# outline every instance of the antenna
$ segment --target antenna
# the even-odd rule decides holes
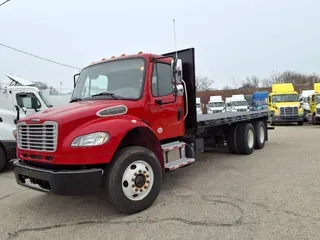
[[[177,46],[176,34],[175,25],[175,19],[173,19],[173,25],[174,37],[175,45],[176,59],[178,59]]]

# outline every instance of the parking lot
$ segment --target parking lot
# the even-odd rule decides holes
[[[23,188],[17,185],[14,179],[12,169],[0,175],[0,239],[140,239],[241,239],[319,239],[320,231],[320,162],[319,139],[320,127],[306,124],[302,126],[276,126],[275,130],[270,132],[270,138],[263,150],[258,150],[249,156],[231,155],[219,150],[198,155],[196,162],[191,166],[166,175],[161,193],[155,203],[146,211],[130,216],[123,215],[116,212],[105,202],[101,196],[73,197],[52,196]]]

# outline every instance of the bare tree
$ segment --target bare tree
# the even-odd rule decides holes
[[[228,85],[224,85],[222,88],[222,90],[230,90],[232,88]]]
[[[260,79],[256,76],[252,76],[250,77],[246,77],[246,79],[242,81],[241,85],[240,85],[239,89],[250,89],[255,90],[253,89],[258,89],[260,84]]]
[[[239,84],[233,76],[232,81],[233,89],[238,89],[239,85]]]
[[[40,90],[48,89],[48,84],[43,82],[37,81],[38,82],[34,82],[36,87]]]
[[[197,76],[196,79],[196,91],[201,91],[212,90],[212,85],[214,84],[214,80],[207,77]]]

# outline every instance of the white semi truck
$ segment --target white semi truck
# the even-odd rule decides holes
[[[202,114],[201,100],[198,96],[196,99],[196,106],[197,114],[200,115]]]
[[[309,119],[310,111],[311,113],[310,105],[309,101],[313,94],[315,94],[315,90],[303,90],[300,95],[300,98],[301,106],[304,112],[305,118],[306,123]]]
[[[52,106],[45,96],[49,95],[38,89],[34,83],[15,75],[9,74],[5,74],[11,81],[9,85],[0,90],[0,172],[6,169],[8,161],[15,158],[16,148],[16,141],[12,131],[16,129],[15,121],[20,118],[48,108]],[[52,97],[57,106],[69,103],[71,95],[63,95],[62,97],[58,96]]]
[[[236,95],[232,95],[232,97],[226,98],[227,110],[227,111],[232,112],[244,112],[249,111],[249,105],[245,98],[243,94],[240,94]]]
[[[207,105],[207,109],[208,113],[212,113],[225,112],[226,110],[226,106],[223,100],[222,101],[222,96],[210,96],[210,99],[208,104]]]

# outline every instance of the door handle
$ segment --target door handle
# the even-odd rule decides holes
[[[177,111],[177,120],[180,121],[182,117],[182,108],[178,108]]]

